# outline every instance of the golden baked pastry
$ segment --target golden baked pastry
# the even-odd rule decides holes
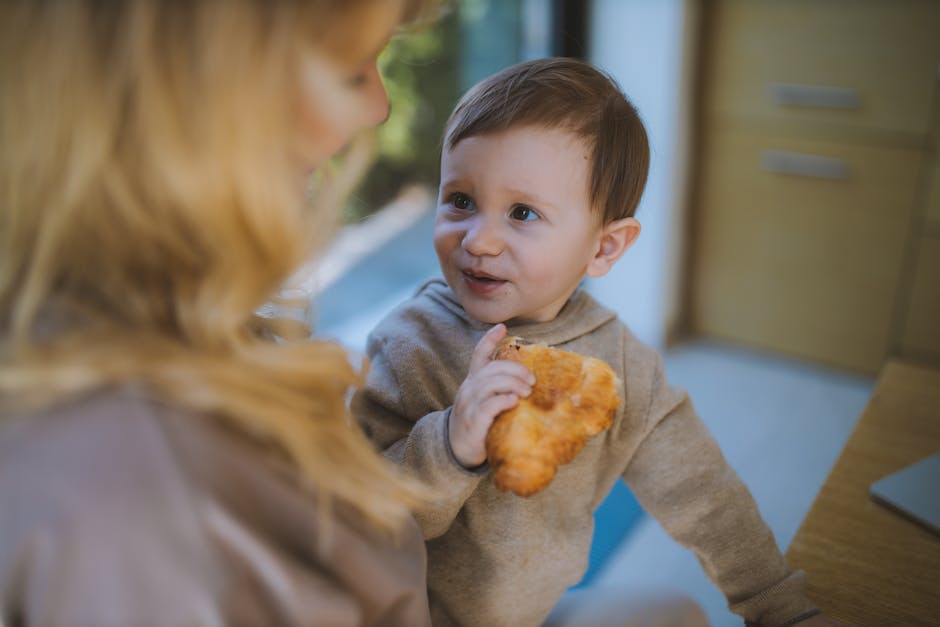
[[[611,368],[601,360],[538,344],[526,345],[517,337],[508,337],[501,342],[494,354],[494,359],[508,359],[524,364],[534,375],[536,380],[529,397],[520,399],[518,405],[496,417],[484,441],[497,488],[525,497],[544,489],[554,478],[557,466],[568,463],[580,452],[589,437],[609,428],[621,401],[620,394],[621,383]]]

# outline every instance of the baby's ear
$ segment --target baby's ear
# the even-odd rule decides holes
[[[640,224],[633,216],[608,223],[602,228],[596,253],[589,263],[586,272],[587,276],[597,278],[605,275],[636,240],[640,234],[641,228]]]

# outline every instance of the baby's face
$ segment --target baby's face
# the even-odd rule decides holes
[[[512,321],[546,321],[554,318],[582,279],[599,248],[602,231],[600,219],[591,209],[589,197],[590,154],[583,141],[568,131],[535,127],[523,127],[465,139],[442,154],[441,183],[433,241],[444,276],[467,312],[477,320],[489,323]]]

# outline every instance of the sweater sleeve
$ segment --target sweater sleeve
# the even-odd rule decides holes
[[[385,456],[403,467],[430,487],[436,497],[433,502],[414,513],[426,539],[432,539],[445,533],[466,501],[480,482],[488,468],[466,469],[455,458],[448,442],[448,423],[450,407],[423,412],[408,412],[409,408],[434,406],[428,397],[435,386],[429,381],[415,383],[412,377],[400,382],[388,344],[383,338],[370,339],[368,350],[370,365],[366,383],[355,395],[352,401],[352,411],[367,435]],[[404,395],[411,393],[411,397],[405,400]]]
[[[797,617],[812,615],[815,609],[806,595],[803,573],[790,571],[750,492],[726,461],[717,443],[696,414],[686,392],[667,386],[661,359],[657,354],[644,429],[645,435],[623,476],[642,505],[676,541],[693,551],[708,577],[722,590],[728,600],[730,609],[744,618],[747,623],[772,626],[785,624]]]

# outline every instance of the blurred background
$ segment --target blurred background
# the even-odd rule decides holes
[[[458,96],[477,80],[516,61],[554,55],[583,57],[610,73],[639,108],[650,134],[652,157],[649,183],[637,215],[643,226],[643,236],[608,276],[585,284],[644,340],[662,350],[671,382],[686,388],[734,467],[751,488],[782,549],[786,549],[868,399],[883,362],[894,357],[940,366],[940,1],[917,0],[464,0],[436,27],[394,41],[381,61],[392,103],[392,116],[378,134],[375,167],[346,207],[347,224],[328,256],[303,280],[313,293],[317,332],[362,352],[369,328],[427,279],[438,274],[431,238],[441,128]],[[596,515],[597,535],[584,585],[641,587],[668,583],[686,590],[704,605],[714,625],[740,625],[689,553],[669,540],[621,485]]]

